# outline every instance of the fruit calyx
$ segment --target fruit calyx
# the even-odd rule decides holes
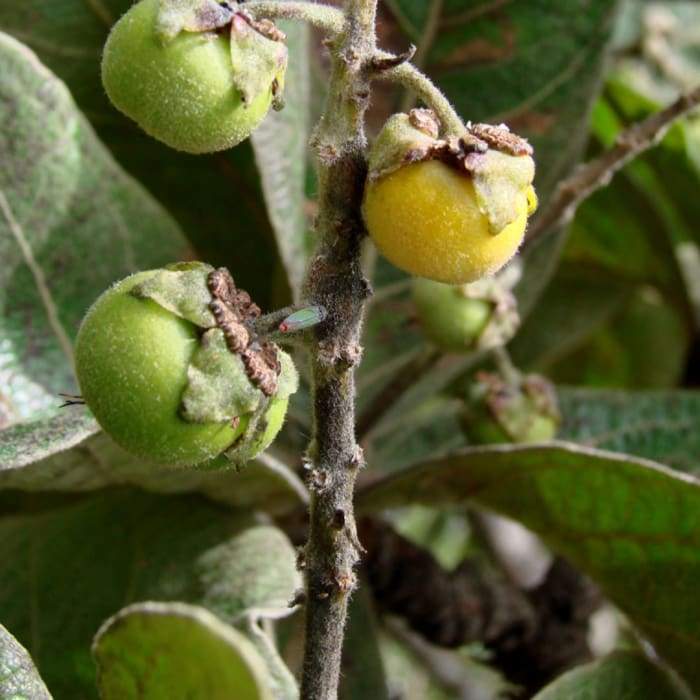
[[[224,268],[219,268],[208,273],[207,284],[212,296],[212,300],[209,305],[217,325],[223,332],[227,347],[231,353],[238,354],[241,358],[250,381],[269,397],[276,393],[281,366],[276,347],[273,343],[258,339],[251,330],[250,323],[261,315],[261,310],[251,299],[247,292],[237,289],[230,273]]]
[[[161,4],[156,24],[156,32],[166,42],[172,40],[182,31],[194,33],[223,32],[229,31],[232,69],[232,82],[239,92],[244,103],[249,104],[269,86],[269,76],[285,69],[287,61],[286,35],[269,19],[256,19],[238,3],[232,1],[220,3],[213,0],[163,0]],[[283,86],[279,78],[275,77],[272,82],[273,108],[280,109],[283,105],[281,94]]]

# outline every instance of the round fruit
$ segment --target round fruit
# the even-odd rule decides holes
[[[493,305],[484,299],[466,297],[463,287],[448,285],[421,278],[414,278],[412,284],[413,298],[421,324],[427,336],[442,349],[454,352],[464,352],[473,348],[491,318],[493,311]]]
[[[156,32],[160,0],[140,0],[114,26],[105,45],[102,63],[102,80],[109,98],[118,109],[135,121],[150,135],[175,149],[193,153],[203,153],[227,149],[246,139],[267,113],[273,99],[272,85],[275,78],[282,81],[285,66],[280,66],[278,75],[270,74],[269,87],[258,94],[247,105],[234,85],[230,36],[228,32],[181,32],[171,39],[165,39]]]
[[[490,229],[488,217],[481,210],[472,178],[437,160],[427,160],[404,166],[367,184],[363,205],[363,214],[368,231],[379,249],[394,265],[412,274],[448,284],[464,284],[495,273],[511,259],[522,242],[529,213],[534,205],[534,189],[530,185],[517,193],[515,205],[516,217],[495,235]]]
[[[217,456],[231,445],[247,426],[250,417],[243,415],[234,430],[230,422],[200,424],[185,421],[179,414],[182,393],[187,383],[187,369],[198,342],[198,328],[148,299],[138,298],[128,293],[134,286],[155,273],[151,271],[131,275],[103,293],[89,310],[78,332],[75,351],[76,372],[82,396],[103,429],[126,450],[150,461],[174,465],[192,465]],[[274,402],[270,409],[271,424],[282,423]]]

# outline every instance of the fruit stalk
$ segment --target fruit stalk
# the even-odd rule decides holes
[[[347,0],[344,30],[328,43],[333,63],[326,106],[312,140],[318,159],[319,182],[318,247],[308,269],[304,298],[327,309],[326,321],[309,334],[313,379],[314,427],[306,464],[311,492],[309,537],[304,556],[306,587],[306,634],[301,693],[304,700],[333,700],[337,694],[348,599],[357,582],[354,571],[360,554],[352,503],[355,479],[363,461],[355,436],[355,390],[354,369],[361,357],[360,336],[364,304],[371,292],[360,267],[360,246],[365,234],[360,209],[366,171],[364,116],[370,98],[367,67],[375,50],[375,25],[376,0]]]

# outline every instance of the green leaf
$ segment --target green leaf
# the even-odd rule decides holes
[[[155,492],[174,493],[197,491],[217,501],[242,508],[264,508],[272,514],[285,512],[307,499],[307,492],[302,482],[286,465],[269,452],[261,454],[242,472],[179,470],[149,464],[125,451],[113,442],[84,411],[71,407],[59,415],[48,419],[14,426],[0,433],[0,488],[33,491],[88,491],[115,485],[133,484]]]
[[[358,506],[363,512],[415,503],[435,505],[471,500],[517,520],[541,536],[546,543],[596,580],[607,594],[654,645],[657,652],[677,669],[695,689],[700,688],[700,669],[698,665],[700,602],[695,590],[700,571],[700,482],[652,462],[564,443],[547,446],[504,446],[464,451],[442,459],[426,462],[368,487],[358,494]]]
[[[205,697],[211,700],[263,700],[272,699],[267,682],[264,662],[251,643],[239,632],[223,623],[205,609],[180,603],[163,603],[145,602],[126,607],[104,624],[95,638],[93,653],[98,666],[98,683],[102,700],[184,700],[195,697]]]
[[[510,345],[511,356],[517,365],[527,369],[542,369],[578,347],[615,314],[622,309],[631,292],[631,286],[624,280],[591,266],[562,264],[538,302],[537,312],[528,316]]]
[[[30,0],[19,4],[3,4],[0,8],[0,28],[29,45],[50,68],[67,83],[76,101],[121,165],[141,182],[176,218],[200,258],[216,266],[228,266],[240,287],[246,289],[264,309],[270,305],[270,281],[274,274],[276,259],[274,240],[263,201],[251,145],[247,142],[225,152],[198,156],[179,153],[149,137],[110,104],[100,81],[100,65],[102,49],[111,26],[132,4],[132,0],[63,0],[59,3],[47,3],[42,0]]]
[[[94,698],[94,668],[89,655],[90,641],[102,622],[128,603],[146,600],[183,601],[197,604],[216,599],[216,586],[233,585],[208,572],[207,563],[216,551],[252,524],[250,514],[237,514],[196,497],[158,496],[127,489],[100,492],[70,505],[0,519],[0,559],[4,564],[0,581],[0,617],[32,654],[41,673],[58,698]],[[286,582],[296,574],[288,559],[269,562],[268,581],[275,577]]]
[[[233,624],[240,622],[243,617],[251,617],[255,619],[277,619],[291,614],[290,603],[295,593],[302,585],[302,579],[296,567],[296,553],[288,538],[279,530],[271,526],[261,525],[248,528],[226,542],[210,550],[198,560],[200,576],[205,592],[201,600],[202,604],[215,612],[221,618]]]
[[[156,267],[184,255],[186,244],[174,220],[133,180],[125,174],[108,154],[77,109],[64,84],[47,70],[30,50],[9,36],[0,33],[0,73],[4,74],[0,95],[0,158],[3,163],[0,175],[0,303],[5,308],[0,321],[1,371],[0,425],[32,417],[46,409],[58,408],[56,393],[76,391],[72,370],[72,341],[85,310],[110,283],[140,268]]]
[[[599,660],[576,668],[562,675],[537,694],[533,700],[661,700],[681,700],[688,697],[670,678],[667,673],[638,653],[628,652],[618,652]]]
[[[564,384],[637,389],[662,389],[675,387],[681,379],[684,371],[691,338],[680,312],[651,287],[639,287],[629,298],[626,306],[582,346],[567,356],[555,358],[556,362],[551,363],[547,369],[549,375],[555,382]]]
[[[42,460],[61,454],[79,445],[97,432],[98,427],[93,417],[87,411],[72,407],[68,407],[58,415],[48,419],[31,423],[21,423],[6,429],[0,433],[0,483],[5,479],[13,479],[15,470],[20,470]]]
[[[27,650],[0,624],[0,700],[51,700],[51,696],[36,669]]]
[[[632,392],[560,388],[558,394],[563,420],[559,433],[560,438],[592,447],[630,454],[664,463],[678,470],[696,473],[700,468],[700,432],[697,428],[700,423],[700,392],[686,391]]]
[[[280,22],[278,27],[286,33],[289,52],[289,61],[286,74],[284,95],[285,107],[281,112],[270,112],[259,128],[251,135],[251,141],[262,180],[262,188],[270,221],[276,237],[278,248],[294,298],[298,301],[305,272],[309,248],[308,229],[305,212],[305,187],[308,133],[309,129],[309,78],[310,72],[308,27],[302,23]]]

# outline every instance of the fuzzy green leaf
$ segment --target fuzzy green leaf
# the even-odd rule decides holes
[[[700,688],[700,669],[698,665],[700,600],[696,594],[696,583],[700,574],[700,482],[652,462],[563,443],[548,446],[506,446],[469,450],[413,467],[365,489],[358,497],[359,508],[365,511],[417,503],[435,505],[473,500],[521,522],[541,536],[545,542],[595,579],[607,594],[654,645],[657,652],[677,669],[695,689]]]
[[[0,580],[0,617],[32,654],[38,667],[57,698],[95,698],[94,669],[89,655],[90,641],[102,622],[126,604],[146,600],[174,600],[207,605],[205,599],[217,599],[208,587],[225,585],[207,566],[226,543],[252,525],[251,515],[216,506],[198,497],[159,496],[123,489],[101,492],[68,505],[45,498],[46,506],[31,513],[3,517],[0,521],[0,555],[4,572]],[[269,595],[272,580],[289,581],[296,575],[293,561],[288,558],[267,559],[268,585],[258,594],[257,605],[268,599],[276,605],[279,598]],[[257,588],[257,579],[246,578],[247,586]]]
[[[243,617],[264,618],[278,618],[287,616],[292,612],[289,605],[296,591],[302,584],[301,577],[296,568],[296,553],[288,538],[275,527],[261,525],[247,529],[226,542],[210,550],[197,561],[204,592],[201,603],[215,612],[221,618],[233,624],[240,622]]]
[[[649,661],[640,654],[631,652],[617,652],[605,658],[576,668],[562,675],[537,694],[533,700],[662,700],[688,700],[688,696],[678,687],[664,671]]]
[[[36,669],[27,650],[0,624],[0,700],[51,700],[51,696]]]
[[[0,387],[0,425],[32,417],[38,413],[57,408],[61,401],[54,395],[77,390],[72,375],[72,341],[86,309],[111,282],[139,269],[156,267],[184,255],[186,244],[174,220],[133,180],[124,173],[97,139],[90,126],[78,111],[65,85],[40,63],[34,53],[8,35],[0,34],[0,74],[4,75],[0,91],[0,158],[3,164],[0,174],[0,300],[4,310],[0,323]]]
[[[176,493],[199,492],[216,501],[243,508],[263,508],[271,513],[285,512],[307,499],[307,492],[301,481],[286,465],[269,453],[260,454],[243,472],[178,470],[149,464],[123,450],[101,431],[92,418],[78,408],[69,408],[57,417],[11,427],[0,433],[0,489],[17,489],[29,491],[86,492],[110,486],[132,484],[158,493]]]
[[[266,678],[267,673],[263,660],[249,640],[203,608],[179,603],[163,603],[145,602],[124,608],[102,626],[94,641],[93,653],[98,666],[98,682],[102,700],[183,700],[194,697],[205,697],[211,700],[273,700]]]
[[[700,470],[700,392],[690,391],[630,392],[603,390],[565,388],[557,390],[563,421],[559,433],[561,438],[592,447],[630,454],[660,462],[679,470],[697,474]]]
[[[247,141],[226,152],[197,156],[177,152],[149,137],[110,104],[100,80],[100,66],[102,50],[111,25],[133,4],[132,0],[64,0],[48,3],[43,0],[29,0],[21,3],[3,3],[0,7],[0,28],[30,46],[47,66],[66,82],[78,104],[121,165],[141,182],[173,215],[196,250],[198,257],[218,266],[228,266],[240,286],[248,291],[265,308],[270,305],[270,280],[275,272],[276,256],[273,237],[262,197],[251,146]],[[118,254],[119,244],[115,238],[112,251],[99,259],[103,262]],[[170,260],[182,257],[173,255]]]

